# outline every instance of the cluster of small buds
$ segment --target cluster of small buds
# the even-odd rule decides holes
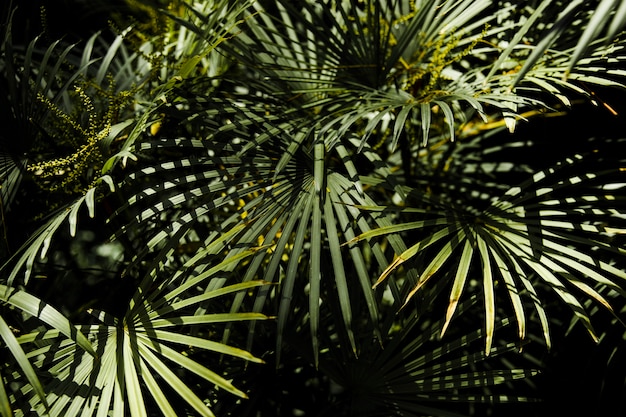
[[[63,146],[72,146],[77,149],[69,155],[48,160],[32,163],[27,166],[27,171],[31,172],[39,186],[49,191],[61,191],[71,194],[85,192],[94,178],[88,178],[96,173],[103,160],[100,144],[110,133],[112,124],[122,106],[128,102],[131,96],[123,92],[115,94],[101,89],[96,89],[96,93],[103,97],[107,102],[108,106],[105,114],[99,118],[92,99],[84,87],[79,85],[74,88],[74,92],[79,101],[72,114],[66,113],[44,96],[39,95],[38,99],[48,107],[51,113],[50,127],[57,135]],[[87,115],[86,127],[83,127],[79,121],[81,115]]]
[[[442,73],[446,68],[455,63],[460,61],[469,54],[484,37],[488,30],[487,26],[480,34],[461,51],[456,51],[456,49],[462,39],[461,36],[454,35],[455,31],[440,34],[435,41],[426,41],[418,53],[418,55],[411,63],[401,62],[404,67],[405,73],[408,74],[403,83],[403,89],[409,92],[414,96],[420,96],[422,97],[430,95],[442,78]],[[428,51],[433,51],[428,58],[425,56]],[[426,57],[428,62],[424,62]]]

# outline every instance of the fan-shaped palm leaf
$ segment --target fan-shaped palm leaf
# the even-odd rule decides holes
[[[53,328],[53,332],[66,336],[68,340],[91,355],[97,355],[92,346],[85,336],[81,333],[58,311],[38,298],[22,290],[0,284],[0,299],[3,305],[16,309],[21,313],[27,314],[38,319]],[[31,361],[32,355],[27,355],[20,345],[19,339],[13,332],[11,328],[4,318],[0,315],[0,337],[20,368],[21,372],[34,392],[46,411],[50,411],[45,391],[39,379],[37,372],[33,367]],[[11,368],[7,363],[2,363],[3,374],[0,381],[3,395],[0,396],[0,414],[4,417],[12,416],[12,408],[5,386],[5,381],[12,381]],[[39,330],[30,334],[36,339],[45,337],[46,331]]]
[[[364,416],[400,415],[416,416],[420,415],[455,416],[454,405],[465,403],[496,403],[537,401],[518,392],[512,395],[490,391],[498,385],[537,375],[538,370],[516,368],[505,361],[498,363],[501,355],[516,360],[525,360],[518,354],[519,344],[500,341],[488,356],[481,346],[486,330],[462,330],[440,339],[440,330],[446,319],[429,321],[429,315],[423,316],[412,312],[408,319],[404,319],[387,329],[383,345],[373,344],[367,338],[359,341],[359,358],[348,357],[332,336],[324,340],[325,352],[320,361],[320,371],[327,375],[345,391],[338,395],[350,397],[347,405],[352,413]],[[472,308],[479,304],[479,296],[473,295],[458,305],[460,314],[471,314]],[[512,323],[507,319],[497,319],[494,327],[504,332]]]
[[[216,313],[194,314],[194,307],[222,296],[267,284],[261,280],[225,286],[219,289],[196,293],[195,289],[210,277],[227,267],[228,261],[214,266],[207,273],[174,282],[168,280],[159,285],[154,275],[158,273],[154,270],[144,282],[153,284],[151,288],[140,286],[124,316],[119,319],[101,311],[91,311],[99,323],[82,327],[96,352],[96,358],[82,354],[72,342],[55,342],[57,332],[49,332],[42,338],[35,334],[20,336],[17,340],[24,346],[40,345],[29,350],[28,355],[37,358],[34,362],[37,367],[49,371],[53,377],[45,387],[51,415],[81,416],[105,416],[111,410],[116,415],[128,413],[133,416],[148,416],[147,400],[154,401],[165,416],[178,415],[164,391],[173,390],[200,415],[213,416],[210,407],[171,367],[178,366],[181,370],[198,376],[211,384],[242,397],[246,396],[226,379],[193,358],[194,352],[205,351],[220,353],[255,362],[261,361],[241,349],[210,340],[203,336],[193,336],[181,329],[202,327],[201,334],[205,333],[208,327],[217,323],[267,319],[264,315],[257,313]],[[25,387],[11,398],[22,405],[24,400],[40,414],[45,412],[45,403],[38,397],[32,395],[31,389]]]
[[[465,1],[449,3],[429,1],[412,8],[401,2],[383,3],[372,1],[360,6],[357,2],[342,2],[321,10],[311,3],[303,1],[298,9],[290,2],[278,2],[275,9],[265,10],[258,2],[255,13],[247,17],[248,29],[223,47],[228,53],[236,55],[247,69],[263,78],[263,84],[249,82],[261,89],[260,94],[284,98],[291,109],[298,108],[303,112],[289,117],[300,117],[300,125],[320,132],[330,147],[341,141],[347,131],[358,132],[364,143],[375,133],[379,141],[390,140],[392,150],[412,130],[422,130],[422,144],[427,143],[432,127],[448,126],[448,136],[453,140],[458,124],[474,114],[502,114],[510,130],[514,129],[518,114],[530,108],[546,108],[552,104],[536,95],[537,88],[569,104],[568,92],[588,94],[577,83],[561,80],[575,51],[572,47],[562,48],[547,54],[542,45],[527,45],[525,36],[533,29],[533,40],[540,41],[532,22],[540,21],[549,26],[554,15],[545,11],[552,1],[544,1],[531,15],[518,20],[512,8],[491,8],[488,2]],[[594,58],[571,71],[573,80],[602,85],[616,84],[616,78],[625,75],[618,67],[606,73],[599,71],[590,63],[599,61],[608,55],[621,62],[619,43],[594,50]],[[528,84],[512,89],[528,75],[532,77],[533,89]],[[280,106],[269,111],[272,116],[282,111]],[[487,28],[496,19],[499,25]],[[501,49],[498,45],[506,42],[508,47]]]
[[[149,95],[141,103],[143,107],[138,110],[138,116],[120,148],[104,164],[103,173],[107,173],[122,160],[124,166],[129,158],[134,159],[133,151],[135,143],[149,128],[155,132],[160,129],[159,110],[163,104],[167,103],[172,91],[181,81],[197,77],[221,75],[228,67],[221,55],[215,53],[216,47],[230,37],[240,23],[241,14],[250,6],[250,1],[232,2],[223,0],[204,4],[183,2],[177,14],[170,10],[158,10],[169,18],[170,24],[154,38],[150,38],[138,47],[138,52],[131,56],[139,61],[139,72],[143,77],[148,70],[154,76],[149,84]],[[121,71],[116,74],[131,70],[137,73],[137,69],[128,65],[132,60],[122,61]]]
[[[623,199],[619,194],[608,190],[619,190],[623,185],[619,166],[607,164],[602,170],[596,170],[592,164],[586,172],[584,161],[597,157],[594,153],[585,157],[577,155],[548,170],[538,172],[525,182],[510,189],[500,197],[494,196],[486,209],[475,209],[468,200],[438,203],[416,190],[406,192],[418,203],[440,207],[437,211],[419,207],[394,209],[422,219],[373,230],[356,237],[354,242],[380,235],[412,230],[421,234],[419,241],[397,257],[381,275],[377,283],[383,282],[400,265],[413,258],[418,258],[420,275],[413,290],[407,295],[407,300],[436,277],[451,281],[452,287],[444,332],[455,312],[456,306],[473,273],[482,278],[486,316],[486,348],[489,353],[495,322],[495,297],[500,291],[506,293],[511,300],[517,320],[520,339],[525,335],[526,312],[521,299],[523,293],[532,300],[543,325],[545,341],[550,344],[549,330],[545,312],[536,288],[537,279],[546,284],[566,303],[594,337],[596,337],[586,311],[576,295],[576,289],[610,310],[609,302],[592,287],[598,282],[624,294],[625,273],[599,254],[623,254],[623,249],[600,237],[607,233],[623,233],[625,229],[621,218],[624,214],[621,204]],[[395,210],[388,207],[370,207],[371,210]]]
[[[459,80],[450,66],[462,60],[484,35],[481,31],[496,14],[486,18],[478,17],[488,7],[488,2],[466,2],[441,5],[435,1],[410,10],[399,1],[386,5],[379,2],[369,2],[362,8],[355,2],[337,3],[336,8],[319,12],[314,4],[302,1],[303,10],[297,10],[287,2],[278,2],[278,11],[275,16],[257,6],[259,13],[248,18],[249,30],[233,40],[234,47],[227,44],[228,51],[237,55],[245,64],[265,77],[264,94],[283,96],[302,110],[313,109],[314,115],[303,113],[302,124],[318,129],[330,147],[340,142],[347,131],[364,128],[363,143],[378,129],[386,129],[388,123],[393,126],[392,145],[396,145],[407,123],[423,124],[424,142],[428,139],[432,108],[440,109],[453,138],[456,120],[465,118],[465,110],[458,104],[462,102],[482,114],[481,96],[475,93],[485,88],[471,89],[465,80]],[[499,95],[497,99],[517,101],[515,97]],[[484,100],[497,100],[495,96],[485,95]],[[287,31],[279,31],[277,27],[286,27]]]
[[[313,158],[298,148],[290,150],[291,139],[287,136],[285,141],[275,140],[273,147],[265,147],[236,156],[245,143],[220,145],[216,139],[196,141],[180,139],[141,144],[145,151],[170,148],[175,153],[186,148],[194,155],[146,168],[129,176],[129,190],[141,186],[118,211],[124,213],[138,210],[134,220],[119,231],[148,227],[168,211],[181,213],[173,223],[162,226],[149,239],[145,250],[138,255],[135,264],[152,248],[168,247],[168,242],[193,226],[201,216],[216,216],[218,230],[235,230],[245,227],[240,238],[232,242],[233,248],[228,255],[229,259],[261,243],[271,249],[257,254],[245,269],[244,283],[258,276],[268,281],[281,282],[278,312],[279,336],[283,330],[292,307],[290,302],[294,291],[308,291],[311,332],[315,351],[322,285],[330,279],[334,284],[340,301],[343,320],[350,336],[352,319],[351,299],[356,296],[348,290],[349,264],[353,267],[372,321],[378,321],[377,303],[371,290],[370,267],[361,250],[355,247],[347,253],[341,246],[345,240],[370,229],[370,223],[390,225],[385,215],[374,214],[369,221],[355,206],[373,203],[358,183],[354,163],[346,146],[337,146],[337,154],[327,154],[323,143],[313,144]],[[377,244],[371,247],[380,270],[387,264],[385,254]],[[268,293],[260,293],[254,307],[255,312],[263,310]],[[400,239],[392,238],[391,243],[394,248],[406,248]],[[194,209],[187,211],[181,205],[192,201]],[[216,235],[210,235],[204,244],[212,242]],[[308,276],[307,280],[299,280],[300,275]],[[239,172],[246,172],[245,178],[240,178]],[[339,173],[339,167],[348,174]],[[283,167],[278,172],[277,164]]]

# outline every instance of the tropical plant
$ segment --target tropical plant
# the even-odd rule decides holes
[[[623,117],[626,1],[529,1],[520,5],[504,1],[370,0],[230,0],[196,1],[126,0],[122,8],[95,1],[92,12],[111,24],[55,39],[48,22],[37,33],[16,31],[38,25],[13,2],[2,5],[1,71],[0,204],[2,231],[0,282],[0,348],[4,350],[0,388],[0,415],[100,416],[217,415],[449,416],[515,413],[507,404],[525,403],[519,413],[541,415],[550,408],[542,389],[552,384],[575,330],[584,327],[588,341],[613,352],[608,364],[619,360],[626,273],[623,259],[625,226]]]

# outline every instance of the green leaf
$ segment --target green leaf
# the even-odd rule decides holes
[[[490,254],[485,240],[478,234],[477,241],[478,249],[481,257],[483,273],[483,286],[485,309],[485,331],[486,339],[485,354],[489,355],[492,346],[495,323],[496,308],[495,304],[494,283],[492,272],[492,268],[490,260]]]
[[[270,317],[260,313],[215,313],[213,314],[208,314],[188,316],[177,316],[165,319],[154,319],[149,322],[150,329],[173,327],[183,325],[206,324],[253,320],[266,320]]]
[[[417,253],[438,241],[446,237],[451,235],[455,232],[460,233],[456,227],[447,227],[438,231],[431,236],[414,245],[401,254],[397,256],[391,264],[382,273],[374,285],[377,286],[381,283],[400,265],[416,255]],[[423,283],[431,275],[423,274],[420,279]],[[412,292],[414,294],[419,288],[415,287]],[[439,262],[445,261],[440,256]],[[431,266],[435,268],[436,264]],[[449,246],[447,250],[451,250]],[[407,297],[407,302],[409,297]]]
[[[587,50],[591,42],[597,38],[599,34],[607,25],[615,6],[624,2],[620,0],[602,0],[594,11],[585,29],[580,37],[569,61],[569,64],[565,72],[564,78],[567,78],[573,68]],[[613,22],[619,17],[620,16],[613,17]],[[622,4],[622,10],[624,7]]]
[[[277,322],[277,333],[276,337],[277,349],[277,361],[279,361],[282,348],[283,335],[286,327],[288,318],[292,312],[291,305],[293,291],[295,287],[295,283],[300,262],[300,257],[304,250],[305,240],[309,231],[309,223],[315,199],[315,192],[310,192],[303,198],[304,206],[304,211],[296,210],[296,215],[300,214],[300,224],[296,231],[293,243],[293,248],[290,255],[282,285],[281,297],[278,311]]]
[[[193,305],[207,301],[217,297],[254,288],[271,284],[270,282],[255,280],[229,285],[225,287],[214,290],[207,291],[200,295],[192,297],[188,297],[170,304],[166,304],[163,308],[154,311],[150,313],[150,318],[155,318],[176,311],[182,310]],[[169,292],[163,296],[163,301],[169,301],[175,298]]]
[[[11,406],[9,399],[7,395],[4,379],[0,379],[0,416],[5,417],[13,417]]]
[[[136,359],[136,349],[133,345],[138,345],[138,341],[134,332],[130,331],[128,333],[124,332],[119,332],[117,337],[122,337],[121,343],[122,347],[122,360],[124,380],[127,395],[126,396],[132,417],[147,417],[147,414],[143,398],[142,391],[139,381],[138,374],[139,364],[135,364]]]
[[[508,58],[515,48],[518,48],[520,43],[529,30],[534,26],[537,20],[543,13],[546,8],[553,3],[553,0],[543,0],[541,4],[537,7],[520,28],[515,31],[515,35],[508,44],[507,48],[500,54],[498,58],[492,66],[490,71],[483,81],[483,85],[487,86],[489,80],[494,76],[497,71],[500,71],[503,64]]]
[[[10,328],[1,315],[0,317],[0,336],[23,372],[27,379],[29,384],[33,387],[37,396],[47,410],[50,409],[46,399],[46,394],[35,370],[26,356],[25,352],[21,347]],[[4,382],[0,381],[2,385],[4,389]],[[9,408],[9,413],[6,415],[12,415]],[[4,391],[4,396],[6,396],[6,391]]]
[[[469,270],[474,251],[470,239],[466,239],[457,270],[452,289],[450,294],[449,303],[446,314],[446,320],[442,327],[440,337],[443,337],[447,328],[451,321],[466,283]]]
[[[205,417],[215,417],[215,416],[207,405],[179,378],[175,374],[170,368],[169,366],[164,363],[149,349],[142,343],[138,344],[139,352],[147,365],[148,365],[157,372],[164,381],[169,385],[190,405],[201,415]]]
[[[36,317],[40,320],[58,330],[67,337],[76,342],[79,346],[90,354],[96,357],[96,353],[87,338],[71,324],[67,318],[51,306],[45,303],[36,297],[24,291],[16,289],[0,284],[0,300],[13,306],[24,312]]]
[[[318,338],[320,294],[321,283],[322,247],[321,239],[322,233],[322,207],[326,192],[326,187],[324,163],[325,151],[323,143],[318,143],[314,145],[314,192],[312,202],[312,221],[310,227],[311,240],[309,282],[309,302],[310,328],[315,365],[317,366],[319,349]]]
[[[144,361],[141,361],[141,376],[143,380],[146,385],[147,389],[155,400],[160,410],[165,417],[178,417],[175,411],[171,405],[152,374],[150,370]]]
[[[325,222],[327,236],[334,275],[337,294],[339,298],[340,308],[343,320],[352,349],[356,354],[356,346],[354,336],[352,329],[353,324],[352,319],[352,308],[350,302],[350,293],[345,272],[344,261],[337,231],[337,226],[333,210],[333,204],[328,196],[325,200],[323,214]]]
[[[623,29],[626,24],[626,3],[621,0],[618,5],[610,25],[608,29],[606,37],[607,41],[612,41],[616,36],[621,29]]]
[[[151,343],[145,339],[144,342],[147,346],[170,360],[180,366],[188,370],[205,379],[218,387],[242,398],[247,398],[246,394],[233,386],[231,382],[195,361],[167,346],[159,343],[154,343],[154,338]]]
[[[494,242],[489,242],[488,247],[497,265],[499,272],[503,278],[510,298],[512,302],[518,325],[518,336],[521,341],[526,337],[526,320],[524,310],[524,306],[521,298],[520,293],[510,268],[507,265],[504,257],[500,254],[498,245]],[[542,321],[545,317],[545,313],[541,309],[540,316],[543,312]]]
[[[205,339],[174,332],[169,332],[161,330],[154,330],[153,333],[154,337],[160,341],[169,342],[191,346],[224,354],[244,359],[251,362],[263,363],[263,360],[254,356],[248,352],[225,344]]]
[[[517,73],[510,88],[511,90],[517,86],[518,84],[531,69],[558,38],[568,27],[577,14],[578,10],[577,9],[583,1],[581,0],[576,0],[569,3],[567,7],[560,13],[557,20],[554,24],[541,39],[537,45],[533,48],[529,57],[525,59],[522,67]]]
[[[407,296],[405,302],[405,306],[416,292],[420,289],[440,270],[444,263],[445,263],[452,258],[452,254],[461,242],[466,239],[465,232],[464,230],[456,230],[456,234],[446,229],[444,230],[450,234],[448,241],[426,267],[420,276],[417,283]]]

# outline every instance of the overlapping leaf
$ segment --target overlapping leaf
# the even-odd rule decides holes
[[[68,342],[73,343],[77,349],[95,357],[96,353],[88,339],[81,333],[57,310],[31,294],[16,288],[0,285],[0,296],[3,306],[10,306],[23,314],[31,316],[52,327],[52,332],[67,337]],[[37,372],[32,364],[32,356],[31,352],[26,353],[20,345],[19,339],[13,332],[11,328],[2,316],[0,316],[0,337],[3,343],[17,363],[30,388],[34,391],[36,400],[42,404],[44,411],[50,411],[46,392],[41,383]],[[3,395],[0,396],[0,415],[7,417],[12,415],[13,408],[5,387],[5,381],[13,381],[13,375],[5,374],[5,364],[2,365],[3,372],[0,382]],[[36,339],[45,338],[46,330],[34,331],[30,336]],[[26,381],[18,381],[17,385],[22,384]]]
[[[384,214],[366,215],[355,207],[374,203],[361,186],[351,154],[355,147],[336,146],[337,154],[328,154],[323,143],[313,144],[313,157],[306,154],[302,148],[284,149],[289,147],[289,142],[274,141],[274,146],[237,155],[245,143],[220,145],[213,140],[193,141],[178,139],[144,144],[145,151],[186,150],[190,156],[148,167],[130,176],[127,184],[130,191],[141,186],[119,211],[123,213],[138,210],[134,220],[121,229],[148,228],[166,213],[182,213],[173,223],[163,225],[148,240],[147,249],[138,255],[137,262],[152,249],[169,250],[169,241],[196,226],[201,216],[215,218],[217,230],[243,230],[226,257],[235,261],[240,253],[261,244],[270,250],[257,252],[242,271],[244,283],[258,277],[271,282],[281,282],[278,298],[278,343],[291,310],[294,291],[301,294],[306,290],[309,298],[308,305],[314,352],[318,352],[316,342],[320,307],[325,301],[321,298],[321,287],[334,286],[341,308],[342,320],[348,332],[352,336],[352,298],[363,296],[371,319],[376,324],[379,315],[376,298],[371,289],[372,268],[384,268],[387,264],[385,252],[377,245],[371,246],[376,262],[373,266],[366,260],[362,249],[342,247],[343,243],[361,232],[370,230],[372,224],[391,225]],[[269,293],[260,293],[253,307],[254,311],[264,311]],[[391,245],[400,250],[405,247],[400,239],[392,238]],[[355,285],[361,288],[360,296],[349,289]],[[204,261],[199,257],[194,267],[197,271]],[[193,210],[185,211],[184,203],[192,203]],[[205,239],[206,245],[216,237],[213,233]],[[167,181],[158,180],[167,173]],[[245,172],[245,181],[238,175]],[[385,166],[378,169],[384,174]],[[348,268],[356,274],[354,279]],[[154,198],[159,204],[151,204]]]
[[[73,107],[66,90],[79,75],[100,89],[106,82],[133,95],[130,112],[102,127],[99,148],[108,154],[98,183],[112,187],[121,161],[135,160],[131,171],[121,171],[120,204],[109,223],[133,251],[124,279],[140,280],[124,315],[93,312],[99,321],[84,328],[98,354],[95,359],[77,348],[77,339],[59,339],[61,322],[50,323],[57,329],[14,337],[2,318],[0,333],[17,363],[10,379],[24,374],[27,383],[15,392],[0,391],[4,414],[11,403],[53,415],[147,415],[152,402],[167,416],[179,413],[170,393],[180,393],[184,406],[202,415],[212,415],[203,398],[171,368],[240,396],[245,395],[194,357],[197,352],[212,352],[259,361],[242,350],[224,344],[199,336],[218,323],[265,319],[268,308],[277,312],[277,352],[296,312],[310,337],[315,366],[326,351],[320,332],[343,332],[348,360],[359,362],[361,321],[379,342],[386,340],[380,328],[383,282],[392,294],[393,311],[426,288],[450,288],[445,318],[414,339],[411,321],[385,349],[364,358],[358,370],[376,365],[373,401],[406,414],[447,414],[428,405],[432,401],[493,401],[499,398],[472,390],[535,374],[526,370],[469,370],[474,363],[515,348],[513,344],[498,344],[496,334],[510,323],[495,314],[505,304],[511,306],[519,337],[524,338],[536,313],[547,343],[551,343],[543,289],[549,287],[595,335],[582,295],[611,311],[610,303],[598,285],[623,294],[625,272],[613,262],[624,253],[615,235],[624,234],[623,159],[587,163],[598,155],[576,156],[536,174],[528,162],[521,169],[481,171],[487,151],[457,163],[453,140],[504,125],[512,132],[526,111],[533,114],[556,103],[569,107],[573,94],[593,99],[593,86],[623,86],[624,41],[613,39],[624,25],[624,1],[574,2],[565,8],[551,0],[530,3],[523,9],[486,1],[304,1],[187,3],[167,11],[172,26],[129,53],[122,34],[103,46],[96,35],[88,40],[79,58],[59,42],[39,51],[39,39],[27,45],[17,65],[9,31],[3,37],[0,65],[5,80],[0,87],[14,101],[12,116],[24,130],[37,137],[42,109],[34,107],[32,86],[69,115]],[[95,214],[97,183],[91,183],[84,195],[65,204],[26,243],[15,257],[9,285],[26,266],[26,283],[34,262],[45,254],[57,229],[67,221],[74,236],[82,205]],[[451,333],[452,319],[463,312],[468,286],[482,290],[484,328],[428,352],[418,353],[429,337]],[[0,147],[0,179],[3,209],[16,194],[23,154],[10,147]],[[213,312],[216,296],[235,293],[234,301],[218,305],[232,312]],[[486,338],[485,351],[461,352],[466,342]],[[515,178],[528,170],[532,178],[516,187],[495,177]],[[327,328],[323,317],[332,307],[337,321]],[[36,381],[39,369],[49,371],[45,387]],[[62,75],[65,61],[80,69]],[[250,347],[256,330],[252,322]]]
[[[534,22],[542,21],[545,26],[552,27],[555,7],[550,0],[528,10],[529,16],[518,16],[511,7],[491,7],[489,2],[464,1],[451,3],[431,1],[411,5],[400,1],[383,4],[374,0],[361,5],[356,2],[342,2],[321,10],[308,1],[301,1],[298,8],[289,2],[279,2],[266,10],[259,3],[247,19],[247,30],[224,47],[228,53],[237,56],[246,67],[263,78],[260,94],[284,98],[290,107],[302,109],[300,124],[321,132],[330,148],[341,141],[345,133],[358,131],[363,143],[376,135],[375,147],[387,140],[392,149],[414,131],[422,131],[422,145],[427,144],[433,130],[454,140],[459,124],[478,113],[484,120],[486,114],[503,116],[510,130],[514,130],[519,114],[529,109],[550,108],[552,97],[569,105],[572,93],[590,96],[589,92],[581,88],[579,82],[602,85],[620,85],[624,74],[618,66],[606,72],[601,62],[609,56],[616,62],[622,62],[620,42],[605,46],[594,44],[589,58],[568,69],[569,59],[576,52],[562,39],[558,48],[548,54]],[[544,97],[537,94],[538,89],[549,94]],[[570,73],[570,80],[561,79],[565,73]],[[275,115],[282,106],[270,111]]]
[[[85,416],[125,415],[140,416],[148,415],[148,401],[155,401],[164,416],[180,415],[167,392],[176,392],[188,406],[200,415],[213,416],[209,404],[173,370],[178,367],[188,373],[195,374],[210,384],[244,398],[245,394],[224,377],[212,371],[204,364],[193,358],[194,352],[205,351],[223,354],[254,362],[262,362],[245,351],[201,336],[214,324],[267,319],[265,315],[258,313],[217,313],[195,314],[197,305],[209,303],[215,298],[265,285],[263,280],[225,286],[219,289],[196,292],[198,286],[226,267],[228,263],[219,263],[206,273],[163,283],[152,288],[139,287],[125,315],[120,319],[102,311],[91,312],[99,323],[85,326],[80,330],[88,336],[96,356],[85,355],[72,341],[56,341],[57,330],[42,335],[38,333],[23,335],[16,340],[24,346],[36,346],[28,350],[28,357],[32,357],[36,367],[47,370],[53,377],[45,387],[50,415]],[[20,397],[28,398],[28,403],[20,398],[18,404],[28,404],[43,415],[46,411],[46,403],[38,396],[33,395],[32,388],[25,386],[20,393],[12,396],[13,401]],[[186,328],[204,328],[198,336],[189,335]],[[154,278],[145,281],[154,283]],[[85,336],[78,332],[83,341]],[[222,247],[223,241],[216,246]]]
[[[446,319],[430,320],[430,316],[411,313],[407,319],[401,319],[401,324],[389,328],[382,345],[372,344],[366,339],[360,341],[359,348],[362,358],[347,358],[331,337],[325,340],[329,345],[321,359],[320,370],[332,378],[344,391],[336,390],[350,399],[353,410],[364,416],[376,416],[388,414],[391,410],[400,415],[430,415],[443,416],[456,415],[453,405],[465,403],[531,402],[537,399],[526,396],[519,390],[513,393],[498,390],[498,386],[534,376],[540,372],[536,369],[521,369],[504,360],[500,362],[501,357],[526,360],[516,353],[520,346],[516,343],[503,343],[494,348],[489,356],[481,347],[486,330],[463,329],[440,339],[440,330]],[[475,307],[480,307],[480,298],[474,294],[459,304],[459,314],[476,314]],[[510,320],[498,318],[494,326],[502,332],[512,325]]]
[[[623,294],[626,273],[612,264],[611,258],[623,256],[623,248],[612,243],[608,235],[624,233],[622,186],[622,171],[614,159],[599,170],[595,164],[586,172],[584,162],[595,159],[597,154],[578,155],[544,171],[538,172],[525,182],[510,189],[501,196],[494,196],[486,208],[478,210],[471,207],[471,200],[440,202],[438,211],[421,209],[419,204],[433,204],[419,191],[409,191],[409,202],[414,197],[414,208],[405,207],[397,210],[418,218],[414,221],[377,229],[356,237],[354,241],[402,231],[411,231],[418,241],[398,256],[381,275],[377,283],[385,281],[398,266],[414,258],[418,259],[420,275],[416,285],[408,295],[407,300],[433,280],[447,280],[452,285],[444,332],[454,315],[457,304],[470,280],[476,277],[483,289],[486,317],[486,352],[490,350],[494,331],[497,294],[505,294],[511,301],[517,321],[520,339],[525,337],[528,313],[522,298],[532,302],[543,327],[545,340],[551,344],[547,317],[538,289],[538,282],[545,284],[565,303],[588,329],[592,337],[596,337],[588,313],[580,300],[581,294],[611,310],[610,302],[593,287],[599,283]],[[384,207],[371,207],[372,211],[389,209]]]

